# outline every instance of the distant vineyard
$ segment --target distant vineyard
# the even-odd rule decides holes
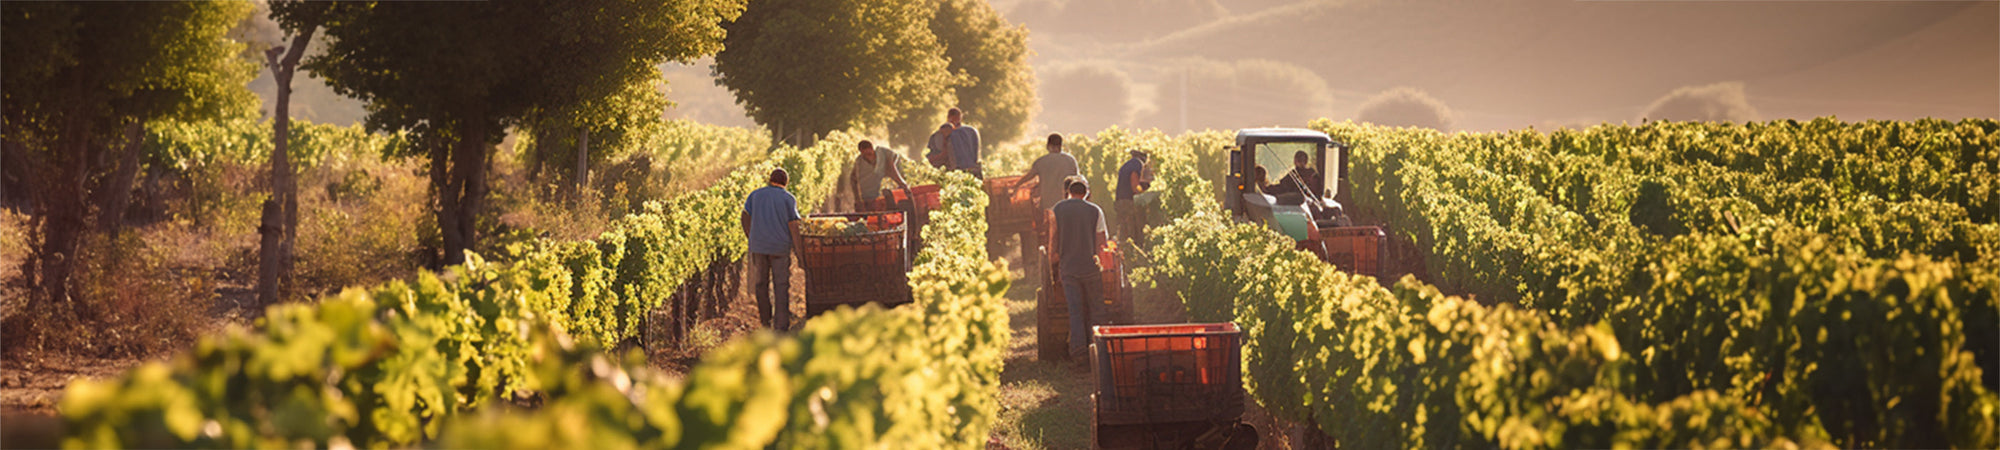
[[[779,149],[766,160],[736,170],[715,185],[626,218],[595,241],[538,243],[515,251],[511,265],[474,259],[443,274],[422,274],[416,282],[355,289],[312,305],[275,306],[256,327],[205,339],[189,354],[141,367],[116,380],[75,383],[60,406],[69,425],[66,445],[117,447],[397,446],[436,442],[452,447],[544,447],[553,445],[683,447],[819,446],[900,442],[958,446],[979,446],[998,408],[995,399],[1008,319],[997,297],[1008,283],[983,254],[983,196],[973,179],[945,177],[947,204],[925,231],[929,245],[912,276],[918,306],[893,310],[840,311],[815,319],[790,338],[761,333],[714,350],[682,380],[667,379],[638,361],[619,361],[598,349],[634,337],[640,319],[713,261],[740,258],[745,248],[736,220],[742,199],[772,167],[787,167],[802,205],[817,204],[828,195],[853,139],[836,135],[809,149]],[[531,412],[505,412],[506,404],[525,401],[542,405]]]
[[[1319,122],[1315,126],[1354,146],[1355,211],[1382,219],[1425,251],[1430,278],[1481,298],[1481,302],[1452,297],[1408,278],[1390,288],[1322,264],[1265,229],[1231,223],[1214,208],[1200,208],[1155,232],[1154,278],[1181,297],[1197,320],[1237,320],[1247,328],[1246,378],[1259,402],[1281,418],[1316,424],[1343,445],[1366,447],[1765,447],[1789,445],[1857,447],[1991,447],[2000,443],[1996,345],[2000,345],[2000,230],[1994,223],[2000,126],[1991,121],[1850,124],[1819,120],[1740,125],[1663,124],[1570,131],[1456,135]],[[1169,164],[1161,172],[1196,170]]]

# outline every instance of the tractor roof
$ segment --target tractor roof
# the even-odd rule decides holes
[[[1326,143],[1333,142],[1327,134],[1314,130],[1291,128],[1250,128],[1238,130],[1237,143],[1241,145],[1253,141],[1308,141]]]

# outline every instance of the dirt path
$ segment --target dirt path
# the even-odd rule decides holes
[[[1071,449],[1086,448],[1089,431],[1087,424],[1090,412],[1089,395],[1095,391],[1086,373],[1074,371],[1072,363],[1040,361],[1036,355],[1035,298],[1037,285],[1020,281],[1016,270],[1017,279],[1007,296],[1013,336],[1001,378],[1003,383],[1000,394],[1001,411],[991,447],[1015,449]]]

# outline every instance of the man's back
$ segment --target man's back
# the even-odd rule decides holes
[[[1079,167],[1075,157],[1066,152],[1044,154],[1032,163],[1031,168],[1040,182],[1037,191],[1039,199],[1038,203],[1042,209],[1049,209],[1067,197],[1062,185],[1061,181],[1070,176],[1079,175]]]
[[[954,130],[949,140],[956,168],[963,170],[980,170],[980,139],[978,131],[970,125],[961,125]]]
[[[750,217],[750,223],[747,239],[748,252],[771,255],[783,255],[790,252],[792,246],[789,223],[800,219],[796,206],[796,198],[785,189],[775,186],[766,186],[752,192],[746,200],[745,211]]]
[[[1085,200],[1070,198],[1057,203],[1052,209],[1058,233],[1055,244],[1060,257],[1061,273],[1068,275],[1086,275],[1100,271],[1096,258],[1098,250],[1097,236],[1103,225],[1101,209]]]
[[[1130,200],[1136,194],[1134,186],[1140,184],[1140,180],[1143,169],[1143,164],[1138,158],[1132,158],[1122,165],[1118,172],[1114,200]]]

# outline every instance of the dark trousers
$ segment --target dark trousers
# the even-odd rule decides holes
[[[774,255],[751,253],[745,257],[749,259],[750,277],[761,323],[765,326],[781,331],[790,329],[791,316],[789,295],[791,272],[790,268],[791,258],[790,254]],[[775,290],[776,300],[775,306],[771,299]]]
[[[1060,278],[1068,309],[1069,331],[1069,351],[1074,361],[1088,361],[1088,346],[1091,342],[1092,306],[1099,304],[1103,296],[1103,277],[1101,273],[1093,271],[1086,275],[1065,273]]]
[[[1127,241],[1130,246],[1137,247],[1146,243],[1143,234],[1144,218],[1143,213],[1133,199],[1120,199],[1114,201],[1114,210],[1118,215],[1117,233],[1119,239]]]

